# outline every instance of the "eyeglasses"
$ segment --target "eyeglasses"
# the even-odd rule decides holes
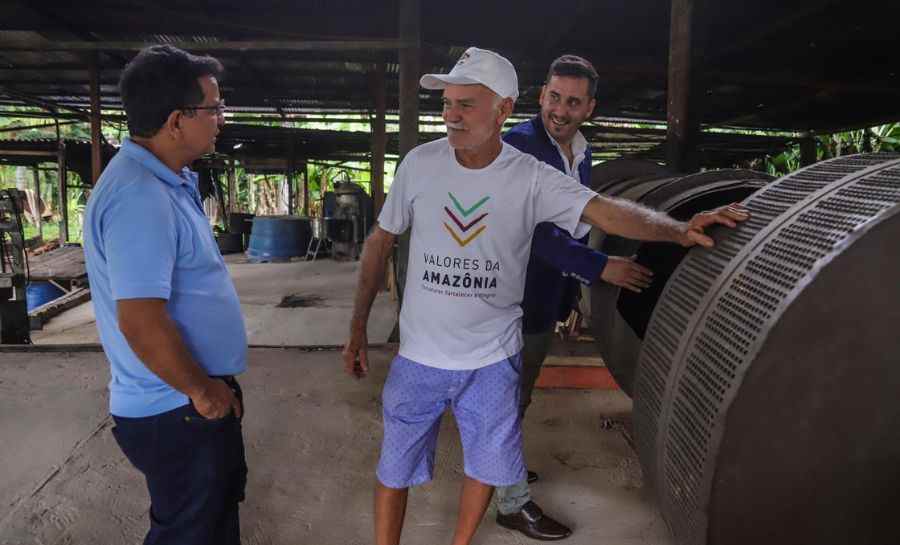
[[[220,101],[218,104],[211,106],[186,106],[179,109],[186,111],[192,111],[203,110],[213,112],[218,116],[223,116],[227,110],[226,105],[224,101]]]

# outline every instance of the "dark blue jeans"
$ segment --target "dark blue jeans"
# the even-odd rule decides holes
[[[240,419],[231,414],[221,419],[207,420],[189,404],[161,414],[140,418],[113,417],[116,425],[112,431],[118,444],[131,463],[145,475],[151,501],[151,527],[144,541],[144,545],[240,545],[238,502],[243,501],[247,472]],[[231,378],[229,383],[241,399],[240,388]]]

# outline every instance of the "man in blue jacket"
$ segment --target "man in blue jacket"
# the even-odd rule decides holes
[[[638,292],[649,285],[651,272],[627,258],[608,256],[587,246],[587,238],[577,240],[551,223],[542,223],[535,229],[522,304],[524,344],[519,414],[523,416],[530,403],[533,388],[548,350],[557,321],[564,320],[572,309],[581,283],[588,285],[601,280]],[[525,153],[532,155],[589,186],[591,170],[591,149],[578,127],[593,113],[598,74],[589,61],[573,55],[564,55],[552,63],[540,95],[541,114],[508,130],[503,140]],[[517,530],[534,539],[545,540],[563,539],[571,534],[571,530],[543,513],[531,499],[528,483],[537,480],[537,475],[529,470],[528,479],[511,486],[497,488],[498,511],[497,522],[503,526]]]

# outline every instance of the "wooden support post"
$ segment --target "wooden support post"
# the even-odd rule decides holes
[[[250,208],[251,209],[247,211],[252,214],[256,214],[258,206],[257,193],[257,189],[254,178],[250,175],[246,174],[246,169],[245,171],[245,181],[247,185],[247,189],[249,197]]]
[[[225,196],[221,184],[220,171],[217,169],[210,169],[210,174],[212,181],[215,195],[218,205],[218,220],[221,222],[222,226],[227,232],[229,219],[226,210]]]
[[[421,73],[421,0],[398,0],[399,38],[403,44],[399,52],[399,161],[403,159],[408,152],[418,144],[419,88],[419,80]],[[410,239],[409,230],[398,238],[394,260],[399,297],[401,305],[409,253]],[[399,323],[389,337],[391,341],[399,340]]]
[[[303,203],[302,208],[304,217],[310,215],[309,201],[308,164],[305,160],[302,164],[301,169],[303,176],[303,185],[302,189]]]
[[[296,207],[295,200],[295,196],[293,170],[293,165],[289,165],[288,169],[286,171],[286,181],[288,193],[288,198],[287,209],[288,215],[293,215]]]
[[[386,121],[385,117],[386,105],[386,84],[385,79],[386,67],[384,62],[377,62],[374,71],[370,73],[370,89],[372,94],[374,106],[374,115],[372,119],[371,180],[371,189],[374,206],[375,217],[377,218],[383,205],[384,199],[384,175],[385,153],[387,140],[386,133]]]
[[[403,45],[399,52],[399,122],[400,126],[399,143],[399,152],[400,160],[414,147],[418,144],[419,86],[419,80],[421,73],[421,0],[400,0],[398,4],[399,12],[399,37]]]
[[[671,0],[671,17],[667,99],[667,136],[666,157],[668,166],[676,172],[695,172],[699,167],[699,160],[697,150],[700,139],[700,127],[702,115],[700,109],[705,90],[701,82],[703,41],[705,30],[702,20],[704,0]]]
[[[288,136],[288,155],[286,181],[288,188],[288,215],[293,215],[296,208],[295,203],[296,192],[294,185],[294,174],[296,169],[295,160],[295,142],[293,136]]]
[[[60,245],[64,245],[68,240],[68,234],[67,181],[66,147],[64,142],[60,142],[57,157],[58,191],[60,215],[59,237]]]
[[[98,53],[95,52],[90,55],[89,66],[89,82],[90,86],[91,116],[90,120],[91,128],[91,154],[92,176],[91,185],[95,184],[100,176],[103,167],[102,162],[102,150],[100,89],[99,78],[99,60]]]
[[[235,164],[234,159],[229,159],[226,164],[227,180],[227,188],[228,198],[227,209],[226,211],[229,216],[232,212],[236,211],[236,197],[237,193],[235,175]]]
[[[33,211],[39,238],[43,241],[43,232],[41,204],[42,204],[41,193],[40,172],[37,165],[33,166],[34,186],[34,191],[35,195]]]
[[[814,164],[817,160],[817,149],[816,138],[810,135],[810,136],[803,138],[800,142],[801,166],[805,167]]]

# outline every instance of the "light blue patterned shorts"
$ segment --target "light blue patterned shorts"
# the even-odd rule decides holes
[[[432,480],[436,445],[441,417],[448,406],[452,409],[459,430],[463,449],[465,475],[483,483],[495,486],[507,486],[525,479],[526,471],[523,456],[521,426],[518,410],[520,390],[521,354],[475,370],[461,371],[439,369],[420,364],[398,355],[393,361],[383,392],[384,437],[377,475],[382,484],[391,488],[406,488]]]

